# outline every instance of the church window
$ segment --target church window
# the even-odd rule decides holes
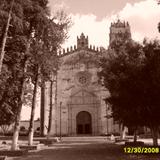
[[[83,86],[84,86],[88,84],[89,84],[91,76],[91,74],[85,71],[81,71],[77,73],[75,79],[78,85]]]
[[[82,84],[86,84],[87,80],[85,76],[81,76],[79,79],[79,82]]]

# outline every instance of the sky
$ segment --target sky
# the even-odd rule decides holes
[[[142,42],[144,38],[152,39],[156,38],[160,38],[160,33],[158,33],[157,25],[160,20],[160,5],[157,5],[157,0],[111,0],[113,1],[105,0],[50,0],[50,6],[52,13],[62,9],[67,13],[69,17],[71,17],[73,25],[70,29],[68,34],[69,38],[63,45],[64,48],[72,46],[76,44],[76,37],[80,35],[83,31],[84,34],[89,36],[89,43],[99,47],[103,46],[103,47],[107,48],[109,40],[109,29],[111,22],[115,22],[118,18],[122,21],[128,21],[131,28],[132,38],[137,41]],[[22,110],[22,119],[29,119],[30,112],[30,108],[26,108]],[[40,114],[40,106],[38,105],[35,118],[36,120]]]
[[[76,44],[76,37],[80,35],[83,31],[84,34],[89,36],[89,40],[90,44],[107,48],[109,39],[109,29],[111,22],[115,22],[118,18],[122,21],[128,21],[131,27],[132,37],[134,40],[142,42],[145,37],[151,39],[159,37],[159,34],[157,29],[157,25],[160,20],[160,5],[157,5],[157,0],[111,0],[113,1],[105,0],[49,0],[50,2],[51,11],[53,12],[60,9],[66,10],[65,11],[72,20],[73,25],[70,29],[69,33],[69,37],[63,46],[65,48],[70,46]]]
[[[113,0],[110,2],[109,2],[106,0],[53,0],[55,1],[51,0],[50,1],[51,6],[57,6],[64,7],[67,11],[68,13],[77,14],[85,15],[88,14],[92,14],[96,15],[98,19],[100,19],[107,15],[110,15],[119,11],[124,7],[126,3],[128,3],[135,4],[133,3],[141,1],[139,0]]]

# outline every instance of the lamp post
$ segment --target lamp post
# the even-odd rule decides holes
[[[61,139],[61,112],[62,102],[60,102],[60,141]]]
[[[113,117],[112,116],[112,112],[111,109],[109,105],[107,105],[106,110],[106,117],[105,115],[106,119],[106,123],[107,127],[106,125],[107,133],[108,135],[109,131],[109,118]]]
[[[108,115],[106,115],[106,119],[107,129],[107,135],[109,133],[108,122]]]
[[[108,125],[108,106],[107,104],[106,111],[106,117],[105,115],[106,119],[106,123],[107,135],[109,130]]]

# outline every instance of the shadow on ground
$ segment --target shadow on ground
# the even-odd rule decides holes
[[[104,143],[91,143],[87,142],[83,143],[73,142],[75,143],[58,143],[54,145],[50,146],[38,151],[31,152],[27,155],[22,157],[17,158],[13,158],[13,160],[160,160],[160,155],[154,154],[150,154],[144,155],[140,154],[134,155],[136,154],[126,154],[124,153],[123,146],[114,144]]]

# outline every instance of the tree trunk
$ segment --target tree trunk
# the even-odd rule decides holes
[[[9,27],[11,18],[12,10],[14,2],[14,0],[12,0],[11,8],[10,8],[8,16],[7,23],[5,28],[3,37],[2,42],[2,44],[0,48],[0,75],[1,73],[3,62],[5,50],[5,48],[7,37]]]
[[[52,100],[53,96],[53,80],[51,80],[50,93],[50,103],[49,116],[48,130],[48,133],[47,138],[49,138],[51,133],[52,119],[52,114],[53,104]]]
[[[19,101],[17,114],[16,117],[14,126],[14,130],[13,134],[12,143],[11,150],[16,150],[19,148],[17,147],[19,134],[20,120],[21,113],[23,101],[24,92],[25,84],[25,74],[27,70],[27,57],[24,62],[24,68],[23,72],[24,74],[21,84],[21,88],[20,97]]]
[[[158,127],[155,127],[155,126],[151,128],[153,140],[153,146],[158,146]]]
[[[11,150],[17,150],[18,148],[17,146],[18,142],[19,132],[21,113],[23,103],[24,93],[25,83],[26,79],[25,75],[26,76],[28,61],[28,57],[30,46],[31,40],[31,36],[32,32],[30,32],[30,35],[29,35],[26,49],[25,54],[23,65],[23,76],[21,84],[21,88],[19,100],[18,105],[18,109],[14,124],[14,128],[13,137],[12,141]]]
[[[134,143],[138,142],[137,141],[137,129],[135,129],[134,132]]]
[[[41,92],[41,111],[40,115],[41,113],[40,118],[40,134],[43,138],[44,134],[44,131],[45,127],[44,123],[45,117],[45,83],[43,79],[42,78]]]
[[[12,143],[11,150],[17,150],[18,148],[17,144],[18,145],[19,129],[19,126],[18,119],[16,123],[15,123],[13,136]]]
[[[33,141],[34,133],[34,127],[32,126],[33,127],[29,129],[28,140],[28,145],[31,146],[33,145]],[[33,123],[34,123],[34,122],[33,121]]]
[[[39,75],[39,68],[37,65],[36,73],[35,82],[33,94],[32,105],[31,112],[30,123],[29,130],[28,145],[33,145],[33,141],[34,129],[34,119],[35,115],[36,103],[37,92],[38,86],[38,81],[39,77],[38,79]]]
[[[58,78],[57,75],[58,74],[56,70],[56,74],[55,87],[55,91],[54,102],[55,106],[54,104],[55,110],[57,110],[57,91],[58,91],[57,78]],[[55,129],[55,133],[57,136],[57,122],[56,120]]]
[[[126,138],[126,132],[127,128],[124,126],[122,126],[122,133],[121,138],[124,139]]]

